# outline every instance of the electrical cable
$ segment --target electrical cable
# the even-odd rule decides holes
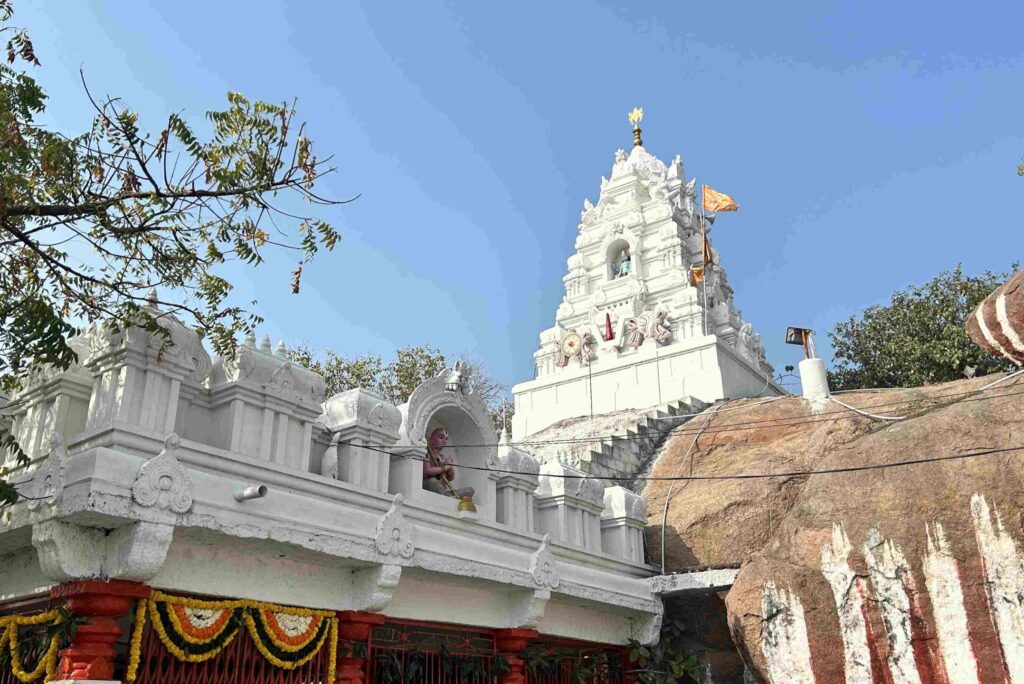
[[[761,427],[784,427],[850,418],[847,409],[832,411],[813,416],[796,416],[750,420],[709,427],[708,433],[730,432]],[[959,397],[954,403],[983,400],[988,400],[1021,395],[1024,391],[1003,392],[983,397],[971,397],[983,391],[982,389],[926,397],[913,397],[898,401],[869,404],[857,410],[903,405],[924,400],[938,402]],[[626,442],[641,439],[639,435],[634,436],[613,434],[571,438],[544,440],[524,440],[508,442],[509,446],[530,446],[588,444],[601,441]],[[493,443],[471,443],[461,444],[451,443],[450,447],[475,448],[488,448],[496,445]],[[724,413],[740,409],[751,408],[759,404],[777,400],[777,397],[771,397],[754,404],[732,407],[719,412]],[[694,434],[695,429],[689,428],[675,432],[676,435]],[[372,446],[390,448],[391,444],[376,443]],[[705,411],[691,416],[707,415]],[[690,416],[682,414],[676,418]],[[932,406],[928,409],[933,409],[938,407]]]
[[[858,414],[872,419],[894,421],[899,421],[904,420],[909,416],[886,416],[870,413],[849,405],[829,395],[828,399],[837,404]]]
[[[544,477],[567,479],[594,479],[621,482],[627,482],[631,480],[656,481],[723,481],[802,477],[878,470],[922,464],[966,459],[995,454],[1024,451],[1024,445],[1018,446],[995,448],[988,448],[983,450],[904,460],[886,463],[857,466],[847,466],[814,470],[805,470],[717,475],[661,476],[636,476],[632,477],[602,476],[598,477],[586,474],[545,474]],[[537,476],[535,472],[486,467],[461,464],[455,464],[456,468],[507,474]],[[410,456],[362,445],[351,444],[392,456],[399,456],[414,460],[425,461],[423,457]]]

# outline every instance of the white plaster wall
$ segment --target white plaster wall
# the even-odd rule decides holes
[[[645,409],[687,397],[694,397],[709,404],[723,398],[755,396],[765,390],[765,375],[740,357],[722,341],[714,336],[704,336],[657,348],[645,346],[615,359],[597,359],[590,371],[571,362],[568,368],[559,373],[516,385],[513,389],[516,410],[513,419],[513,435],[518,439],[531,435],[562,419],[590,414],[590,388],[593,388],[593,412],[597,414],[628,409]],[[776,386],[770,384],[766,394],[781,393]]]
[[[450,577],[410,569],[404,571],[401,579],[387,608],[382,612],[389,617],[444,622],[493,628],[509,627],[508,620],[515,596],[523,592],[509,592],[508,588],[497,584],[454,579]]]
[[[25,548],[0,557],[0,602],[48,591],[53,586],[43,575],[38,562],[38,556],[33,548]]]
[[[540,622],[538,629],[541,633],[560,637],[581,639],[603,643],[623,644],[636,635],[631,633],[639,627],[632,625],[627,616],[615,610],[604,607],[585,605],[554,596],[548,603],[543,617]]]
[[[228,597],[243,595],[248,598],[323,609],[342,610],[354,609],[353,571],[359,568],[336,558],[325,557],[318,559],[314,555],[286,545],[256,540],[235,540],[222,536],[180,529],[176,532],[163,567],[148,584],[165,591],[188,592]]]

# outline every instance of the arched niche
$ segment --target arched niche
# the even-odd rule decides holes
[[[484,404],[478,396],[467,392],[464,387],[453,390],[446,387],[450,370],[440,376],[427,380],[414,391],[408,402],[400,407],[402,421],[390,468],[389,493],[401,493],[408,499],[421,502],[440,512],[456,513],[457,499],[440,495],[423,488],[422,459],[426,457],[428,435],[438,426],[444,426],[449,432],[449,445],[444,452],[454,457],[456,467],[455,488],[470,486],[475,490],[474,501],[481,519],[495,520],[495,484],[500,474],[491,471],[497,456],[497,439],[493,424]]]
[[[605,248],[606,280],[611,281],[625,276],[619,273],[621,258],[624,253],[630,254],[630,271],[627,275],[631,275],[635,272],[636,264],[634,250],[629,240],[623,237],[620,237],[608,242]]]

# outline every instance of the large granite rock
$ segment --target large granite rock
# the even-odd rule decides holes
[[[767,681],[928,682],[1020,681],[1024,674],[1024,568],[1021,557],[1024,478],[1020,452],[1007,452],[902,467],[810,476],[801,484],[767,545],[746,562],[726,600],[735,641],[759,677]],[[1010,386],[967,397],[902,422],[878,426],[854,440],[823,450],[815,464],[817,469],[864,466],[1024,445],[1023,400]],[[949,393],[977,386],[977,381],[940,386]]]
[[[667,570],[742,564],[741,573],[725,599],[732,638],[758,679],[776,682],[938,682],[1015,681],[1024,674],[1024,564],[1018,550],[1024,542],[1023,452],[1007,451],[981,456],[893,468],[773,479],[677,482],[673,488],[666,533]],[[978,395],[976,391],[999,375],[908,390],[861,392],[842,395],[842,401],[877,413],[910,415],[906,421],[882,422],[849,413],[837,405],[816,418],[796,396],[765,403],[753,400],[727,403],[711,421],[693,451],[692,472],[699,475],[816,470],[863,466],[1024,445],[1024,380],[1012,380]],[[704,419],[699,417],[675,430],[655,465],[654,476],[690,473],[687,451]],[[653,481],[644,491],[649,507],[651,561],[659,564],[662,513],[668,483]],[[720,645],[707,644],[707,653],[724,653]]]

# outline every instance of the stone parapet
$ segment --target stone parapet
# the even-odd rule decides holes
[[[622,486],[612,486],[604,489],[604,509],[601,516],[601,538],[602,550],[613,555],[640,563],[644,562],[644,530],[647,520],[647,503],[641,496]]]
[[[323,475],[381,492],[387,492],[390,469],[390,455],[386,449],[396,442],[401,421],[401,414],[399,409],[374,392],[358,388],[334,395],[325,402],[319,422],[332,434],[331,443],[322,460],[320,471]]]
[[[601,480],[590,477],[583,472],[560,461],[551,461],[541,466],[539,482],[536,497],[536,526],[538,532],[550,535],[553,540],[595,551],[601,551],[601,516],[604,506],[603,496],[605,485]]]
[[[254,337],[249,337],[237,350],[234,358],[215,360],[209,385],[210,425],[209,443],[236,453],[305,471],[310,470],[310,452],[313,426],[321,412],[320,403],[327,387],[321,377],[291,361],[283,344],[273,353],[266,337],[257,349]]]
[[[497,521],[518,529],[532,531],[534,527],[535,494],[539,484],[539,465],[529,454],[511,446],[507,432],[502,435],[497,454],[497,464],[498,476],[496,484],[497,496]]]

